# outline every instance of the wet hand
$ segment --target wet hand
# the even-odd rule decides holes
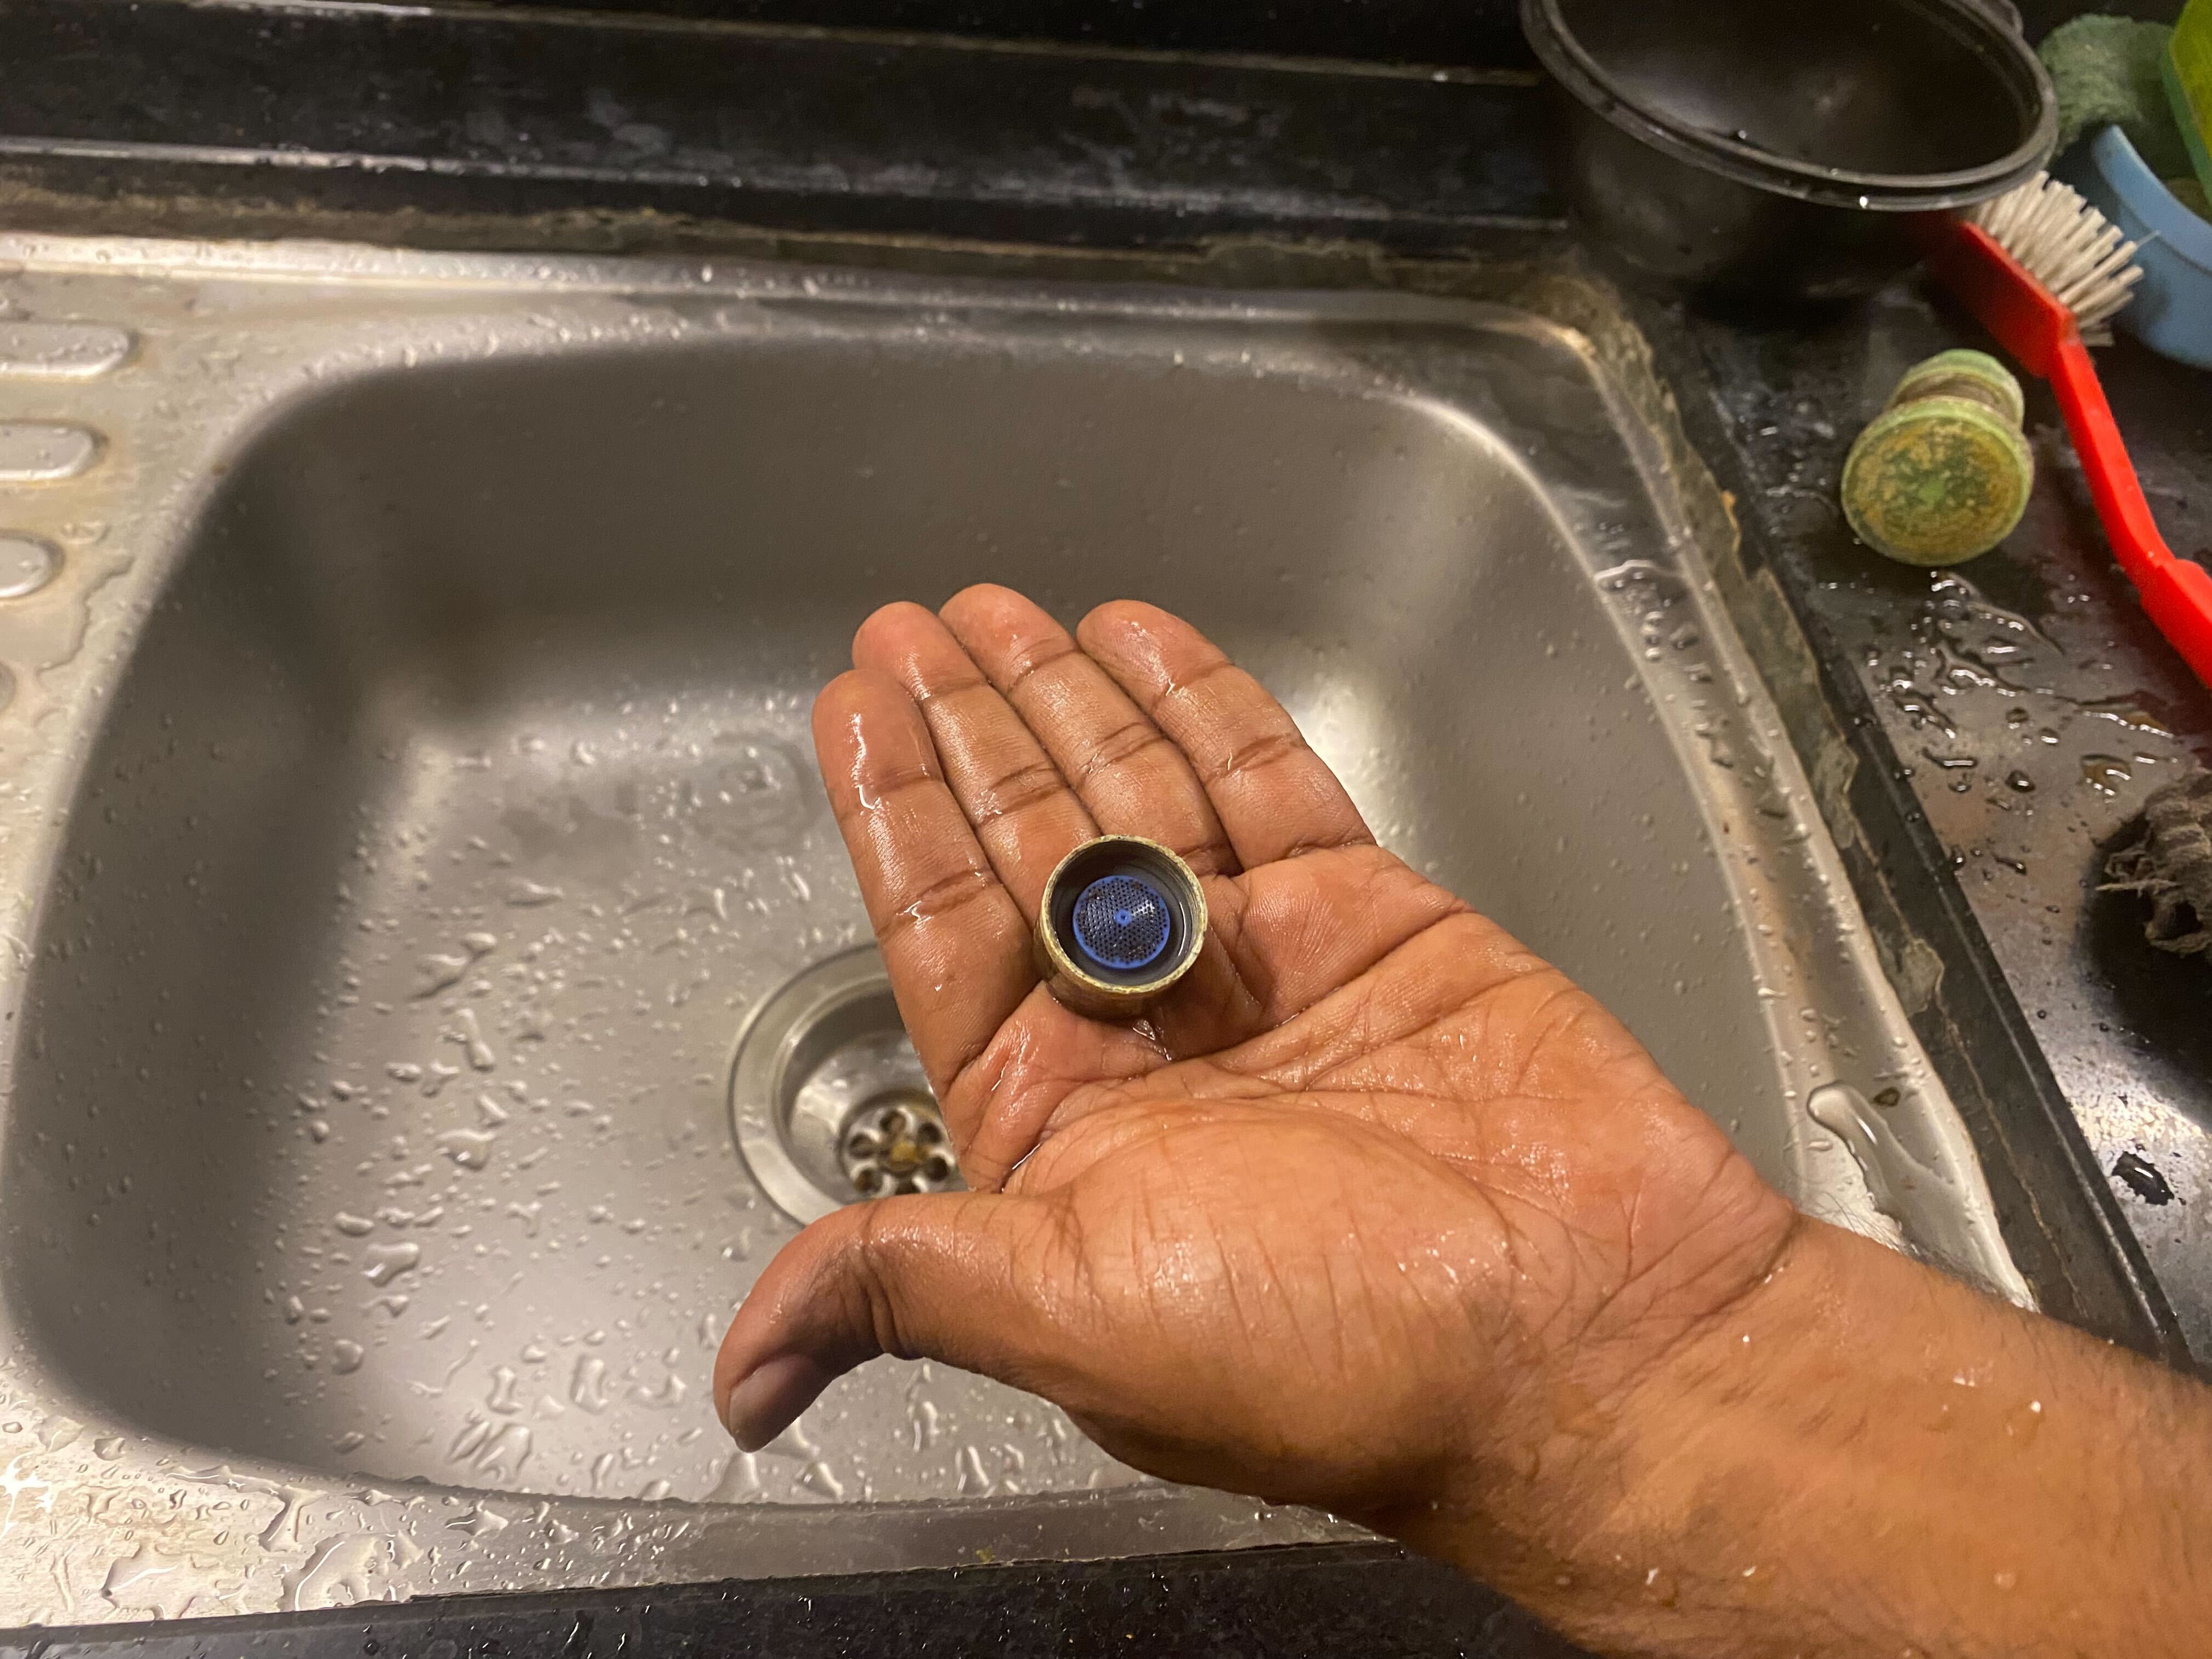
[[[1153,1474],[1326,1507],[1416,1539],[1433,1513],[1512,1538],[1558,1530],[1578,1449],[1674,1347],[1761,1280],[1797,1225],[1793,1213],[1597,1003],[1499,929],[1376,844],[1346,793],[1273,698],[1185,623],[1138,603],[1102,606],[1070,635],[1018,594],[981,586],[933,613],[902,604],[870,617],[813,717],[820,763],[906,1023],[955,1138],[971,1191],[856,1204],[805,1229],[765,1270],[730,1329],[715,1370],[716,1401],[741,1445],[764,1444],[840,1373],[880,1353],[930,1358],[994,1376],[1054,1400],[1109,1452]],[[1204,879],[1211,921],[1203,957],[1142,1024],[1081,1018],[1051,999],[1031,969],[1030,930],[1047,877],[1070,848],[1098,833],[1137,833],[1175,848]]]

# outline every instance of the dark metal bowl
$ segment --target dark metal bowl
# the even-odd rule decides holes
[[[2056,103],[2047,76],[2016,29],[1981,0],[1856,0],[1850,6],[1777,5],[1771,0],[1522,0],[1522,22],[1532,46],[1560,88],[1566,185],[1577,220],[1633,267],[1698,294],[1787,301],[1849,298],[1872,290],[1913,262],[1915,217],[1993,198],[2032,177],[2048,160],[2056,141]]]

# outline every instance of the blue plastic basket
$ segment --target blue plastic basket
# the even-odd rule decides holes
[[[2184,205],[2149,169],[2120,128],[2111,125],[2071,152],[2055,171],[2139,246],[2134,258],[2145,271],[2133,298],[2113,319],[2156,352],[2197,367],[2212,368],[2212,226]]]

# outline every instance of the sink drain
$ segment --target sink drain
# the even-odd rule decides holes
[[[946,1128],[897,1012],[879,954],[872,945],[817,963],[785,985],[753,1015],[740,1037],[732,1073],[730,1106],[737,1146],[750,1173],[781,1209],[804,1223],[861,1199],[958,1188],[962,1183]]]
[[[946,1131],[933,1098],[925,1094],[881,1097],[861,1107],[846,1132],[841,1152],[842,1166],[851,1184],[860,1195],[870,1197],[939,1190],[951,1184],[957,1174]]]

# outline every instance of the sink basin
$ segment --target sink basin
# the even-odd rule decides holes
[[[13,703],[0,714],[7,1024],[0,1623],[214,1613],[422,1594],[1141,1553],[1338,1536],[1334,1521],[1150,1482],[1097,1451],[1049,1405],[946,1368],[879,1361],[842,1382],[768,1452],[736,1455],[712,1418],[708,1368],[729,1313],[804,1211],[741,1152],[731,1094],[738,1035],[784,988],[866,945],[865,921],[807,744],[807,707],[872,606],[999,580],[1065,614],[1133,594],[1188,615],[1279,693],[1389,843],[1582,979],[1801,1205],[2021,1294],[1960,1126],[1880,973],[1803,778],[1713,591],[1656,447],[1582,337],[1528,313],[1384,296],[1243,296],[659,264],[10,238],[0,416],[82,465],[0,479],[0,521],[40,580],[0,608]]]

